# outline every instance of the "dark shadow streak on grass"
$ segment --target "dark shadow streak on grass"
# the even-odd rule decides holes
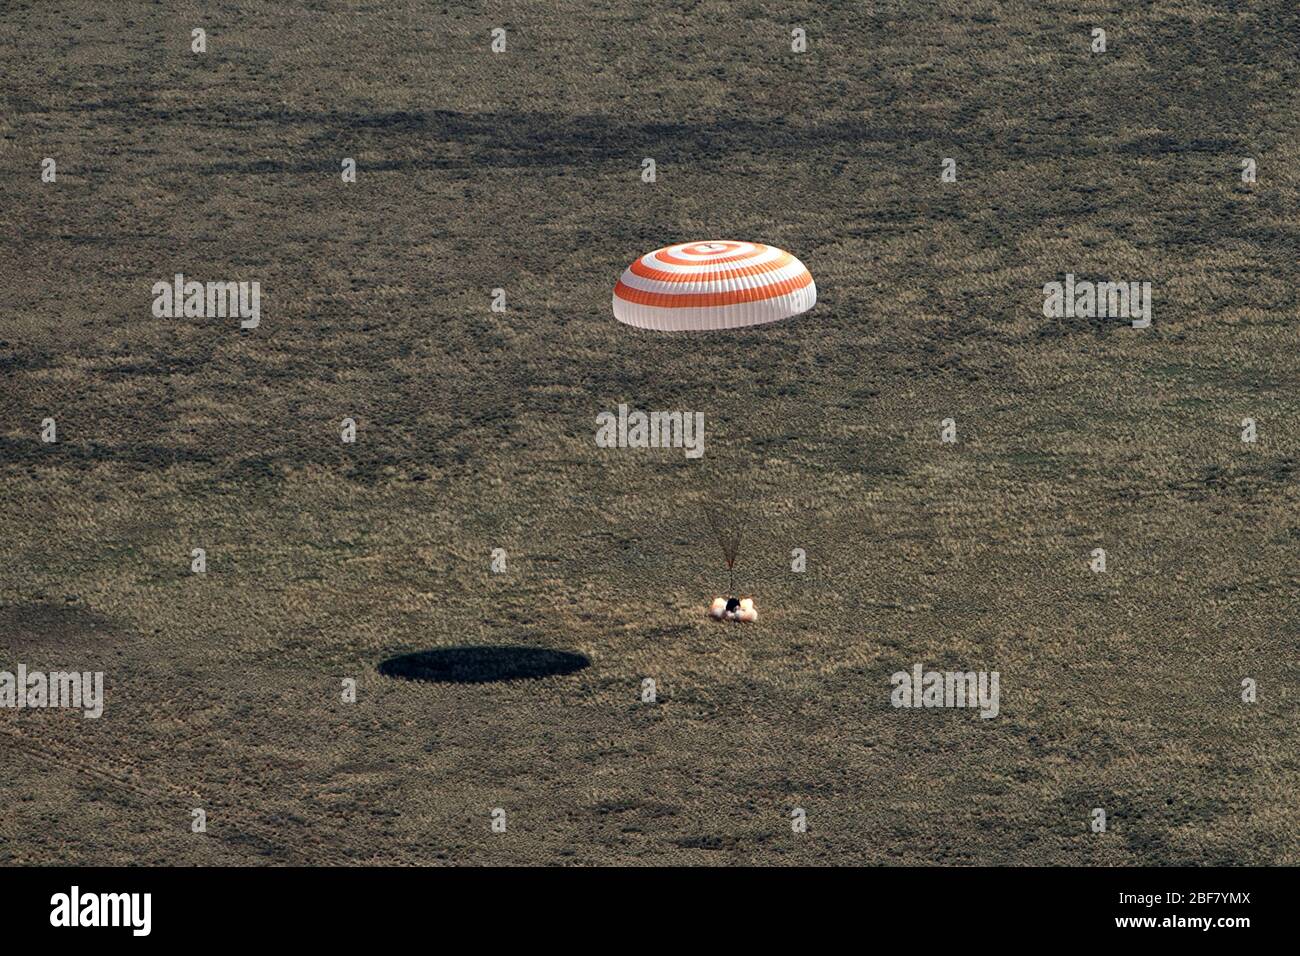
[[[481,645],[441,648],[391,657],[381,663],[377,669],[385,676],[436,683],[489,683],[503,681],[540,678],[572,673],[588,666],[591,659],[577,653],[519,646],[501,646]]]

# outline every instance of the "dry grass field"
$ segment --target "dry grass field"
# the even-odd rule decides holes
[[[384,2],[52,3],[18,0],[0,10],[0,278],[0,668],[103,670],[105,713],[0,709],[0,862],[7,864],[1300,864],[1300,300],[1300,13],[1294,3],[752,2]],[[819,305],[790,321],[729,333],[661,336],[615,323],[609,293],[632,258],[673,241],[742,238],[790,249],[816,276]],[[458,646],[515,646],[585,655],[588,667],[532,680],[441,684],[380,672],[392,656]],[[890,674],[914,666],[1000,672],[1001,713],[892,708]],[[1152,282],[1153,323],[1043,317],[1043,285],[1066,275]],[[619,405],[704,412],[707,451],[600,449],[594,417]],[[151,286],[175,275],[262,284],[261,327],[241,331],[237,319],[153,317]],[[702,613],[727,576],[700,509],[707,499],[730,501],[747,516],[736,582],[763,613],[751,627],[713,624]],[[207,573],[190,573],[192,548],[207,549]],[[1107,52],[1090,51],[1092,27],[1107,29]],[[507,29],[507,52],[490,52],[493,27]],[[207,53],[190,52],[192,28],[206,29]],[[791,832],[793,807],[807,809],[808,832]],[[957,160],[957,182],[940,182],[942,158]],[[792,28],[807,30],[808,52],[791,52]],[[939,442],[943,419],[956,420],[958,442]],[[1258,681],[1258,702],[1242,703],[1242,679]]]

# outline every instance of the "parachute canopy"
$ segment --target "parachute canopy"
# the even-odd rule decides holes
[[[755,243],[717,240],[677,244],[657,250],[637,259],[624,273],[614,289],[613,310],[616,320],[632,326],[663,331],[685,331],[730,329],[772,322],[808,311],[816,303],[816,289],[811,274],[799,260],[779,248]]]

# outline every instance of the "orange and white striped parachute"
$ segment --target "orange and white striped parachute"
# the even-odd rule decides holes
[[[666,331],[684,331],[729,329],[772,322],[808,311],[816,303],[816,288],[810,273],[797,258],[778,248],[755,243],[720,240],[672,245],[640,257],[624,272],[613,293],[613,309],[616,320],[635,327]]]

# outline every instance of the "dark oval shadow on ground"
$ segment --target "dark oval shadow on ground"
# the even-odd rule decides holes
[[[441,648],[396,656],[385,660],[377,667],[380,673],[394,678],[440,683],[480,683],[539,678],[572,673],[588,666],[591,660],[583,654],[530,647],[481,645]]]

